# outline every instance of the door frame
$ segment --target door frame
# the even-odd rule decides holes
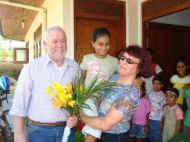
[[[176,0],[170,0],[171,4],[170,2],[171,6],[169,7],[167,7],[167,3],[164,3],[164,1],[165,0],[161,0],[159,1],[163,1],[159,3],[160,5],[158,6],[158,2],[158,1],[147,0],[147,1],[142,2],[141,6],[142,20],[142,43],[143,47],[147,47],[147,37],[148,35],[147,30],[148,22],[149,22],[154,19],[157,18],[164,16],[181,11],[185,10],[190,8],[190,1],[183,1],[179,0],[177,1],[181,3],[176,4]],[[151,9],[151,7],[155,7],[157,5],[157,12],[153,11],[156,9]],[[149,9],[146,11],[144,11],[144,9]],[[174,2],[172,5],[172,1]]]
[[[77,27],[76,29],[77,25],[76,22],[77,22],[77,18],[95,19],[98,20],[117,20],[121,18],[121,17],[125,17],[122,19],[120,20],[122,20],[122,24],[125,25],[124,28],[124,40],[125,38],[124,43],[124,47],[126,44],[126,3],[125,1],[111,0],[103,0],[105,1],[99,0],[95,0],[98,1],[110,4],[112,5],[117,4],[122,6],[122,10],[120,11],[115,15],[107,14],[109,15],[103,16],[98,13],[92,14],[92,13],[90,14],[84,11],[85,10],[81,11],[83,10],[80,11],[80,8],[77,7],[81,7],[77,5],[79,1],[80,0],[74,0],[74,57],[76,60],[77,54],[77,39],[76,35],[77,29],[76,31]],[[82,4],[83,9],[85,9],[85,7],[88,9],[88,6],[84,6],[86,5],[84,4]],[[122,15],[118,16],[119,12]],[[87,1],[87,5],[89,4],[89,1]]]
[[[152,10],[155,10],[153,9],[148,12],[142,10],[145,8],[146,9],[150,9],[150,7],[154,7],[157,4],[156,1],[148,0],[146,1],[145,1],[141,4],[142,16],[142,22],[147,21],[149,21],[156,18],[164,16],[177,12],[190,8],[190,1],[184,1],[180,3],[177,6],[175,3],[170,7],[166,7],[165,3],[159,2],[162,3],[159,7],[156,13]],[[171,2],[172,4],[172,0],[170,0]],[[180,1],[182,0],[178,0]]]

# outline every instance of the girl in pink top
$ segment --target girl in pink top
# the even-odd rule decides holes
[[[140,86],[141,92],[141,97],[140,102],[132,118],[132,123],[131,130],[129,132],[129,136],[133,138],[136,138],[136,141],[139,142],[143,141],[146,137],[146,134],[147,130],[146,132],[147,121],[148,115],[150,111],[150,105],[149,101],[145,96],[145,82],[142,82]]]

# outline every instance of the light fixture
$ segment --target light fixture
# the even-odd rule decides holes
[[[25,20],[24,19],[25,15],[25,11],[23,7],[22,12],[22,14],[21,27],[23,30],[25,27]]]
[[[24,19],[22,19],[21,24],[21,28],[24,29],[25,27],[25,23]]]

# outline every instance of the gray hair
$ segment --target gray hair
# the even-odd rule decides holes
[[[52,31],[62,31],[65,35],[65,32],[62,27],[58,26],[52,26],[48,28],[45,32],[43,38],[44,41],[46,41],[49,33]]]

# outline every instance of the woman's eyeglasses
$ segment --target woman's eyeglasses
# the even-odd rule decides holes
[[[131,64],[140,64],[136,62],[129,58],[127,58],[123,56],[122,55],[119,59],[126,62],[126,63]]]

